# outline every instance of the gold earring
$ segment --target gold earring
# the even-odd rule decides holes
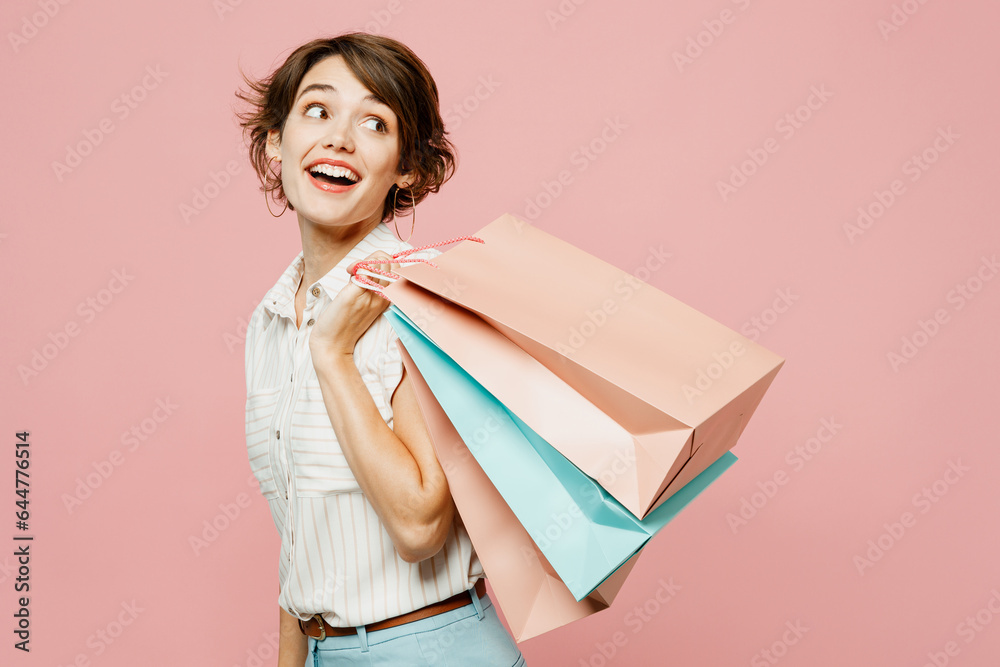
[[[415,203],[413,200],[412,190],[408,187],[407,189],[410,194],[411,204],[411,229],[410,233],[405,241],[399,239],[405,243],[408,242],[412,235],[415,225]],[[400,188],[398,185],[396,191],[394,191],[393,208],[393,220],[397,238],[399,237],[398,227],[396,221],[396,214],[397,198]]]
[[[285,206],[282,210],[278,215],[273,214],[270,208],[269,204],[268,199],[270,199],[269,194],[266,190],[265,192],[265,203],[270,214],[274,217],[280,217],[284,213],[287,208],[288,204],[287,197],[286,199]],[[278,178],[270,168],[271,161],[275,160],[276,158],[272,156],[269,160],[267,164],[268,170],[276,179]],[[277,161],[280,163],[280,160]]]

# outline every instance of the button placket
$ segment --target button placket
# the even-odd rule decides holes
[[[275,414],[275,418],[272,424],[274,435],[273,441],[274,445],[274,449],[271,460],[276,461],[280,460],[282,462],[280,475],[274,475],[275,479],[282,479],[284,484],[283,494],[286,500],[289,498],[289,477],[284,451],[285,443],[282,442],[281,433],[283,426],[283,414],[287,412],[288,398],[291,392],[291,387],[286,385],[282,388]],[[286,430],[286,442],[287,440],[287,428]],[[283,491],[279,488],[279,492]]]
[[[320,288],[316,284],[311,288],[310,293],[313,298],[311,300],[308,296],[305,310],[303,317],[307,314],[312,313],[317,302],[322,293]],[[315,319],[310,317],[306,323],[307,328],[315,325]]]
[[[294,535],[293,531],[295,491],[292,470],[289,460],[291,443],[290,438],[291,431],[290,427],[292,407],[296,397],[294,377],[292,372],[289,384],[283,384],[272,425],[274,432],[274,453],[272,461],[281,461],[282,474],[275,475],[275,479],[283,480],[287,514],[285,530],[289,537],[288,561],[290,570],[293,559]],[[296,347],[294,341],[291,346],[292,358],[292,367],[295,368],[295,351]],[[294,326],[294,320],[287,316],[284,316],[288,323]],[[284,430],[284,438],[281,437]]]
[[[292,563],[295,543],[294,521],[298,518],[296,509],[297,499],[294,459],[291,437],[294,408],[297,404],[304,377],[308,377],[305,364],[312,364],[311,355],[307,341],[308,333],[300,330],[296,333],[292,352],[293,378],[297,375],[299,379],[298,383],[292,382],[289,399],[285,406],[285,413],[282,421],[286,434],[284,442],[284,459],[288,489],[287,522],[286,528],[289,536],[289,562],[290,568]],[[311,310],[315,300],[306,304],[303,316]]]

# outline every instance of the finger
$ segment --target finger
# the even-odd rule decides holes
[[[379,264],[379,268],[382,272],[389,273],[394,271],[393,264],[389,261]],[[376,251],[377,257],[380,260],[390,260],[393,258],[383,251]],[[391,279],[384,277],[379,277],[379,283],[384,287],[391,283]]]
[[[377,272],[386,272],[390,271],[390,263],[380,263],[384,260],[391,260],[391,256],[383,251],[375,251],[367,256],[364,261],[372,260],[372,263],[361,268],[363,272],[359,275],[383,287],[387,286],[392,281],[382,276]],[[348,267],[349,270],[362,262],[356,262]]]
[[[351,264],[347,267],[347,271],[359,279],[378,281],[374,276],[374,269],[380,268],[377,264],[373,265],[364,263],[378,258],[376,253],[372,253],[363,260],[358,261]],[[361,270],[360,274],[358,271],[359,267]]]

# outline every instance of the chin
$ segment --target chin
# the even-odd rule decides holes
[[[325,209],[310,209],[307,211],[303,211],[303,217],[315,224],[321,226],[336,226],[336,227],[362,224],[371,219],[372,214],[366,215],[360,214],[353,210],[344,210],[333,207],[329,207]]]

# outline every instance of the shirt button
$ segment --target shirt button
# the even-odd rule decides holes
[[[280,439],[280,430],[276,430],[276,438],[279,439]]]
[[[313,287],[311,291],[312,295],[316,297],[320,297],[320,291],[319,287]]]
[[[311,326],[314,324],[315,320],[311,318],[307,321],[307,326]]]

